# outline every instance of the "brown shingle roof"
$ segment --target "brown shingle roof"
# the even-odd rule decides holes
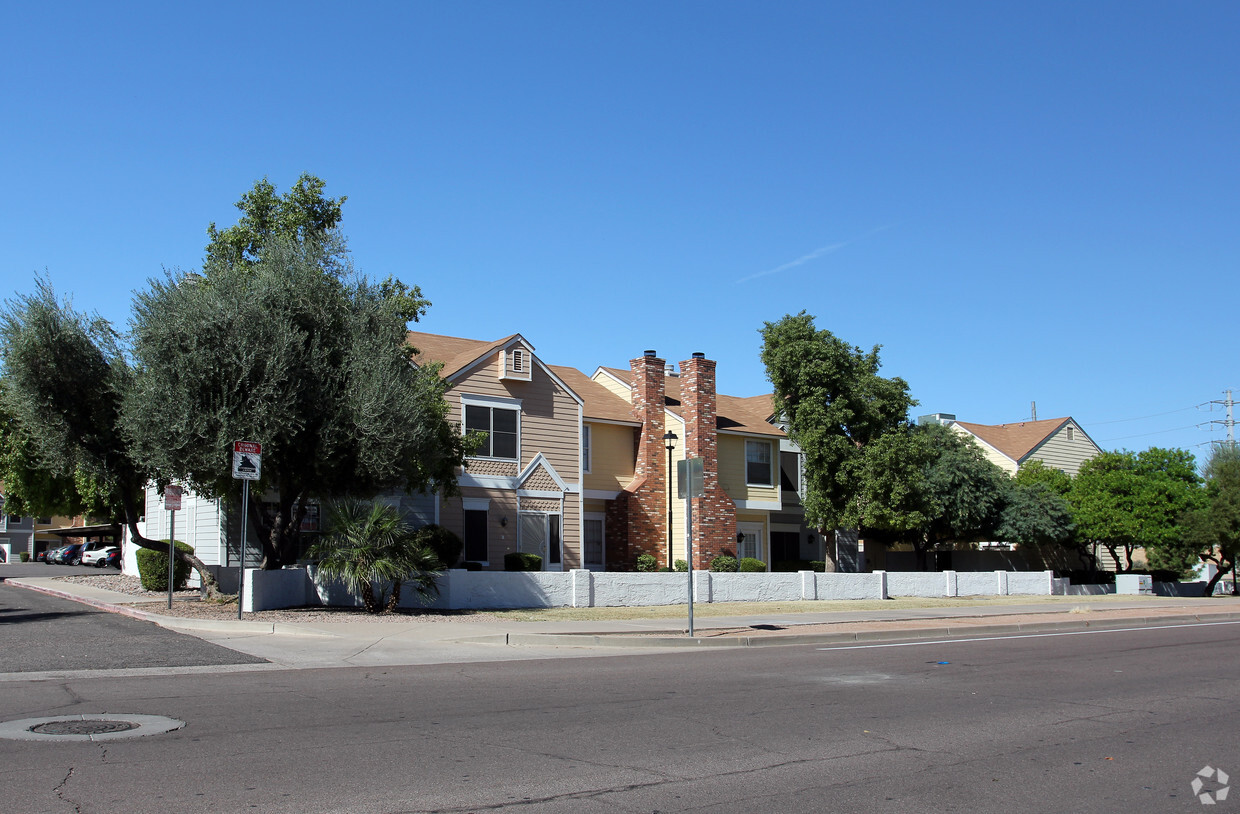
[[[1026,456],[1069,421],[1070,417],[997,425],[983,425],[957,421],[956,424],[1019,463]]]
[[[497,349],[519,335],[515,334],[491,342],[409,331],[406,340],[420,352],[414,356],[414,363],[421,365],[430,362],[441,362],[444,366],[440,374],[446,378],[454,374],[472,362]]]
[[[582,372],[574,368],[563,366],[548,366],[572,391],[583,399],[583,416],[588,419],[622,422],[635,425],[640,424],[632,413],[628,402],[617,396],[602,385],[593,381]]]

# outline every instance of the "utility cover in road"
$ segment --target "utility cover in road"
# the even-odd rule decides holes
[[[258,481],[261,476],[261,444],[257,442],[241,441],[235,441],[234,445],[232,475],[234,479]]]

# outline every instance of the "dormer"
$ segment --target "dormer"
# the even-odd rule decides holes
[[[516,340],[501,350],[501,363],[499,367],[499,379],[530,381],[532,373],[533,361],[532,349],[521,340]]]

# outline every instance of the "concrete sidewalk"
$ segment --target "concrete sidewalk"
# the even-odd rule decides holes
[[[952,638],[1240,621],[1240,599],[1229,597],[1204,598],[1110,597],[1103,601],[1071,596],[1024,604],[992,604],[984,600],[960,606],[871,610],[845,610],[697,617],[693,639],[685,635],[685,620],[651,619],[528,622],[484,617],[407,617],[396,620],[352,617],[342,622],[304,622],[183,618],[159,612],[166,607],[147,598],[70,583],[54,578],[9,578],[6,583],[77,601],[105,610],[142,619],[242,652],[268,659],[275,667],[296,668],[433,664],[667,652],[669,648],[705,648],[811,644],[843,645],[882,641]]]

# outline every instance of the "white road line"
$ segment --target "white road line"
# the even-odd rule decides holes
[[[971,637],[963,635],[959,638],[939,640],[922,640],[892,643],[863,644],[814,648],[820,651],[887,648],[992,641],[998,641],[1031,638],[1086,635],[1097,634],[1202,627],[1240,624],[1240,621],[1223,621],[1225,622],[1188,623],[1173,625],[1150,626],[1076,631],[1068,631],[1032,634],[1015,634],[1003,636]]]

